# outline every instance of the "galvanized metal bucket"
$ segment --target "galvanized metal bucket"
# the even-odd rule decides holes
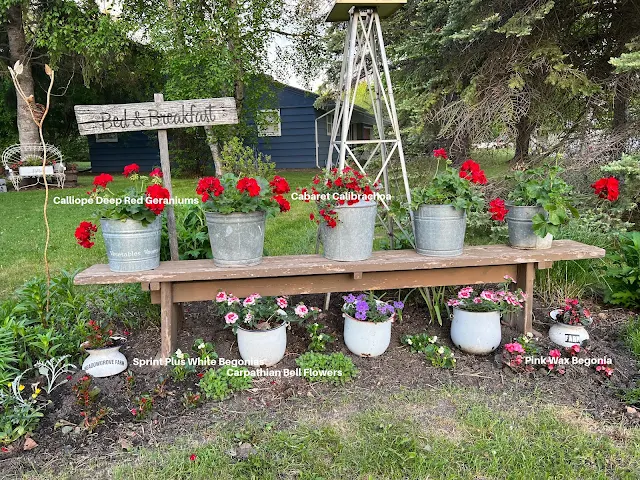
[[[221,267],[231,267],[256,265],[260,263],[263,255],[266,212],[258,211],[259,212],[222,214],[210,212],[205,212],[214,263]]]
[[[547,213],[542,207],[534,206],[523,206],[505,205],[509,211],[506,217],[508,226],[509,240],[510,245],[514,248],[521,249],[546,249],[551,248],[553,237],[550,233],[543,239],[534,233],[532,220],[535,215],[542,214],[546,217]]]
[[[160,262],[161,228],[161,216],[159,216],[150,224],[144,227],[139,221],[128,219],[124,221],[120,220],[101,218],[102,233],[105,244],[109,267],[113,272],[133,272],[151,270],[157,268]]]
[[[416,249],[417,253],[427,256],[438,256],[449,257],[461,255],[463,251],[466,228],[466,212],[449,205],[421,205],[414,213],[414,218]]]
[[[366,260],[372,255],[374,234],[377,210],[377,203],[370,201],[360,201],[359,203],[349,206],[348,205],[335,207],[338,217],[337,225],[333,228],[328,227],[324,221],[320,225],[320,239],[324,248],[323,256],[327,259],[346,262]]]

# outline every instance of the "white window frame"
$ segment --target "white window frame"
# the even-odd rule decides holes
[[[328,136],[331,136],[333,127],[334,115],[333,113],[326,115],[326,132]]]
[[[265,110],[260,110],[259,113],[262,118],[257,120],[256,124],[258,131],[258,137],[278,137],[282,136],[282,124],[281,113],[280,109],[267,109]],[[274,113],[277,114],[278,121],[273,123],[261,124],[261,120]]]

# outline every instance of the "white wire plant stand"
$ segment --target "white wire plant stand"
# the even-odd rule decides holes
[[[42,144],[14,144],[7,148],[2,154],[2,161],[6,174],[7,179],[11,182],[16,191],[35,186],[39,184],[44,184],[45,176],[47,179],[47,183],[58,188],[64,188],[64,184],[66,177],[65,173],[66,169],[61,151],[54,145],[46,145],[46,157],[52,160],[53,165],[49,165],[45,167],[44,172],[41,164],[43,157],[44,150]],[[40,160],[40,165],[20,166],[20,161],[36,158]],[[30,178],[35,179],[35,182],[27,185],[22,185],[22,180]]]

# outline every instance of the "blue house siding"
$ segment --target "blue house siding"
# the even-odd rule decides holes
[[[135,163],[139,165],[142,172],[149,172],[155,167],[160,165],[160,157],[157,138],[155,132],[148,135],[143,132],[118,133],[118,142],[97,143],[95,135],[88,136],[89,150],[93,173],[121,173],[125,165]]]

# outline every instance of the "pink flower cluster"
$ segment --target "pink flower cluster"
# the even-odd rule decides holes
[[[604,360],[600,360],[598,365],[595,368],[597,372],[601,372],[603,374],[607,377],[611,377],[614,371],[614,368],[607,365],[607,364]]]

